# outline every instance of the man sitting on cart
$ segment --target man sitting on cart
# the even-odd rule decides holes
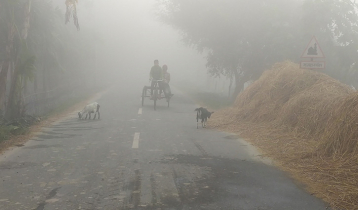
[[[151,69],[150,73],[151,87],[151,99],[153,95],[153,91],[155,83],[159,80],[162,80],[158,82],[159,88],[162,89],[162,83],[161,85],[163,78],[163,73],[162,69],[159,65],[159,61],[158,60],[154,60],[154,65]]]
[[[169,84],[164,81],[163,69],[159,66],[159,61],[157,60],[154,61],[154,65],[151,69],[150,73],[151,87],[151,99],[153,96],[153,91],[155,83],[158,81],[158,85],[160,89],[160,91],[163,91],[165,96],[167,99],[172,96],[170,89]]]

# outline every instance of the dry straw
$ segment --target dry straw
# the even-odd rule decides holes
[[[306,184],[308,191],[323,199],[336,209],[358,209],[358,93],[354,91],[348,86],[322,73],[300,69],[297,64],[287,61],[275,65],[264,73],[260,78],[239,95],[233,107],[216,112],[209,124],[210,127],[232,132],[236,132],[259,147],[266,155],[274,159],[278,165],[290,173],[293,177]]]

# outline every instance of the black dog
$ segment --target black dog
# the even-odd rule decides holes
[[[201,108],[196,108],[195,110],[197,113],[197,118],[196,116],[197,122],[197,129],[198,127],[199,119],[201,119],[202,127],[206,127],[206,125],[207,119],[211,117],[211,114],[215,113],[213,112],[209,112],[206,108],[200,107]]]

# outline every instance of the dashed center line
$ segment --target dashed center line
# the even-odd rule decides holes
[[[141,115],[142,113],[142,108],[139,108],[138,114]]]
[[[140,133],[135,133],[134,136],[132,147],[134,149],[138,149],[139,147],[139,141]]]

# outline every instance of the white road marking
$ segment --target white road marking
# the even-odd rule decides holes
[[[141,115],[142,113],[142,108],[139,108],[138,114]]]
[[[139,147],[139,141],[140,133],[135,133],[134,136],[132,147],[134,149],[138,149]]]

